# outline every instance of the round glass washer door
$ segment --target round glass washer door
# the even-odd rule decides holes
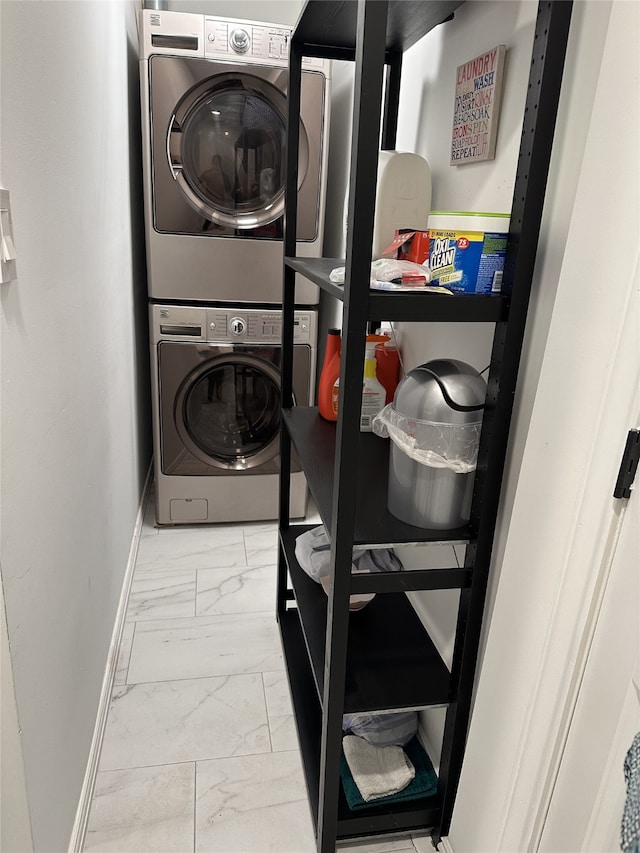
[[[227,469],[243,470],[257,467],[272,459],[279,451],[280,413],[280,376],[278,370],[271,364],[248,354],[232,353],[208,361],[186,378],[176,396],[174,412],[176,427],[184,446],[199,459],[212,466]]]
[[[208,79],[190,91],[179,103],[171,120],[168,135],[168,154],[171,170],[189,203],[203,216],[215,223],[236,229],[256,229],[269,224],[284,214],[284,197],[286,134],[286,99],[282,92],[268,81],[247,73],[226,73]],[[304,180],[308,166],[308,142],[304,126],[300,123],[299,187]]]

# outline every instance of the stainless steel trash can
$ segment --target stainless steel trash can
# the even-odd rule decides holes
[[[486,393],[486,383],[474,368],[461,361],[442,359],[428,362],[412,370],[399,384],[395,394],[391,412],[396,428],[391,433],[388,494],[388,509],[397,519],[422,528],[451,529],[465,525],[469,520],[478,445]]]

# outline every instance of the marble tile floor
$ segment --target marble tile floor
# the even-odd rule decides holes
[[[129,599],[125,626],[84,845],[84,853],[313,853],[315,845],[275,615],[276,524],[271,522],[160,529],[154,526],[153,494],[149,495]],[[426,834],[339,844],[340,853],[380,853],[434,850]],[[311,508],[308,521],[320,521]]]

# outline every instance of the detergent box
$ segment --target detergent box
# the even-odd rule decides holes
[[[500,293],[509,226],[509,214],[435,211],[430,214],[428,222],[429,240],[429,265],[432,285],[438,285],[454,292],[485,294]]]

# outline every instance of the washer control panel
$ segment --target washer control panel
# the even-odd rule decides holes
[[[239,310],[207,309],[207,341],[212,342],[237,341],[281,343],[282,333],[282,312],[266,312],[255,310]],[[294,343],[310,343],[314,341],[315,323],[315,316],[312,312],[296,311],[294,315]]]

